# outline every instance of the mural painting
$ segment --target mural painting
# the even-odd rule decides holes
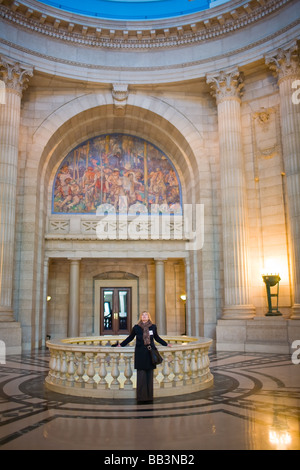
[[[96,213],[97,207],[102,204],[110,204],[114,206],[117,213],[122,211],[118,204],[122,196],[127,196],[127,207],[139,202],[145,205],[150,214],[152,204],[166,205],[176,213],[181,207],[181,190],[178,176],[172,164],[163,152],[149,142],[135,136],[124,134],[110,134],[95,137],[86,141],[75,148],[65,157],[58,170],[54,180],[52,202],[52,213],[58,214],[71,213]]]

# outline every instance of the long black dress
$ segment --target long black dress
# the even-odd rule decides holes
[[[152,364],[149,351],[144,343],[143,336],[143,330],[137,323],[133,328],[130,334],[120,345],[123,347],[130,343],[136,336],[136,342],[134,360],[134,368],[137,369],[137,401],[140,402],[153,400],[153,369],[157,368]],[[149,328],[150,340],[150,344],[153,349],[156,349],[154,341],[155,340],[164,346],[168,345],[158,334],[156,325],[152,324]]]

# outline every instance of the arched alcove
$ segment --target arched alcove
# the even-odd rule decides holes
[[[26,211],[22,214],[24,224],[30,218],[30,222],[35,229],[28,236],[28,243],[35,255],[33,268],[21,262],[20,269],[28,272],[28,277],[32,276],[33,284],[32,289],[36,289],[36,303],[32,302],[31,310],[36,310],[36,317],[43,311],[43,319],[37,320],[45,324],[46,307],[45,294],[45,283],[47,279],[47,260],[53,256],[49,247],[56,243],[58,247],[57,253],[66,259],[75,255],[79,241],[70,243],[65,251],[61,242],[45,237],[48,229],[48,218],[51,214],[52,190],[55,175],[64,157],[77,145],[100,134],[120,133],[134,135],[149,142],[160,149],[173,164],[181,184],[183,203],[199,203],[205,204],[208,232],[212,230],[211,216],[211,194],[208,189],[211,184],[210,166],[201,133],[195,127],[184,115],[170,105],[157,98],[145,98],[140,94],[133,94],[128,97],[125,116],[115,115],[113,102],[110,93],[88,94],[77,98],[52,112],[37,128],[33,136],[33,143],[27,156],[27,165],[30,171],[25,170],[24,183],[28,186],[35,170],[37,182],[35,201],[30,193],[25,191],[23,202],[24,208],[29,200],[32,208],[30,217]],[[176,256],[189,258],[189,275],[196,279],[203,276],[197,273],[203,270],[202,252],[190,257],[191,253],[183,253]],[[190,296],[189,317],[203,315],[199,310],[199,301],[194,302],[194,294]],[[152,258],[153,263],[154,253],[141,252],[141,256]],[[210,258],[211,245],[205,246],[206,256]],[[202,298],[198,280],[196,296]],[[35,276],[39,276],[40,282],[38,286],[34,282]],[[91,248],[93,256],[97,256],[97,250]],[[136,256],[137,251],[133,248],[132,255]],[[175,272],[177,268],[172,265],[170,269]],[[92,254],[85,252],[87,257]]]

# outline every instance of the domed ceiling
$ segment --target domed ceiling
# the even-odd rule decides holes
[[[209,8],[211,3],[224,3],[208,0],[86,0],[83,2],[80,0],[44,0],[39,2],[66,11],[83,15],[118,20],[150,20],[164,18],[177,17],[198,12]]]

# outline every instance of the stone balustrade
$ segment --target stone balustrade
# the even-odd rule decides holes
[[[47,346],[50,351],[49,372],[45,382],[46,388],[59,393],[76,396],[102,398],[134,398],[136,394],[136,373],[133,366],[134,352],[134,346],[127,346],[123,348],[111,347],[117,340],[122,341],[123,337],[117,336],[101,336],[97,337],[88,337],[68,338],[59,340],[47,341]],[[161,336],[173,347],[157,347],[164,359],[162,364],[158,366],[154,372],[154,396],[161,397],[178,395],[190,393],[210,387],[213,383],[213,377],[210,371],[208,352],[212,343],[212,339],[184,336]]]

